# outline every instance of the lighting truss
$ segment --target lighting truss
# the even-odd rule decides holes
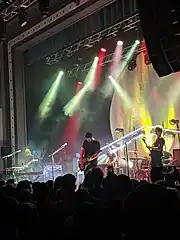
[[[22,8],[27,8],[31,6],[32,5],[38,1],[36,0],[16,0],[16,1],[12,3],[12,4],[2,11],[0,13],[0,18],[3,18],[5,22],[7,22],[17,15],[19,14],[19,9]]]
[[[133,140],[136,140],[144,136],[145,134],[145,129],[148,128],[152,129],[152,130],[156,127],[154,126],[147,126],[149,127],[144,126],[142,127],[137,129],[127,134],[119,139],[116,140],[107,145],[100,149],[104,152],[104,151],[109,149],[109,148],[114,146],[118,144],[119,146],[113,149],[113,151],[115,151],[125,147],[127,145],[131,143],[132,143]],[[164,129],[165,134],[166,133],[172,134],[179,134],[180,132],[179,130],[168,129]]]
[[[51,65],[59,63],[62,59],[64,57],[70,57],[80,50],[80,48],[84,48],[86,49],[91,48],[98,43],[103,39],[105,38],[109,39],[114,37],[117,36],[118,31],[121,29],[125,32],[129,31],[136,28],[140,21],[139,18],[139,14],[137,13],[132,16],[127,18],[112,26],[103,30],[102,31],[95,34],[68,47],[58,51],[46,57],[46,64]]]
[[[79,72],[83,72],[87,71],[91,68],[93,61],[83,64],[78,64],[73,68],[72,69],[67,71],[67,75],[70,77],[77,77]],[[102,66],[104,66],[109,63],[112,62],[113,58],[113,53],[109,54],[104,57],[103,63],[102,61]],[[138,54],[145,51],[146,49],[145,47],[141,47],[136,50],[135,54]],[[130,46],[129,46],[124,49],[124,53],[122,57],[122,59],[124,59],[127,51],[132,47]]]

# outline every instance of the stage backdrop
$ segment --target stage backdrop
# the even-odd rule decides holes
[[[126,97],[119,96],[115,92],[113,97],[110,112],[110,119],[111,131],[114,139],[118,138],[117,137],[115,131],[114,131],[116,127],[124,128],[126,134],[133,131],[133,127],[138,128],[142,126],[155,125],[164,123],[164,127],[173,129],[176,128],[169,124],[169,119],[180,119],[180,111],[179,107],[180,93],[180,73],[174,74],[161,78],[160,79],[153,68],[152,64],[148,65],[144,64],[144,58],[143,54],[138,55],[136,60],[137,66],[132,72],[127,69],[123,72],[118,80],[119,84],[122,88]],[[166,147],[167,151],[173,151],[171,150],[177,146],[177,140],[170,136],[166,140]],[[143,156],[147,156],[147,151],[144,146],[142,142],[138,140],[138,147],[139,155]]]

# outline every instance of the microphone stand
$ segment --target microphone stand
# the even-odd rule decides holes
[[[127,165],[126,165],[128,178],[130,176],[129,163],[129,157],[127,144],[125,143],[124,151],[124,155],[126,160]],[[122,129],[122,133],[123,137],[125,136],[124,131],[124,129]]]
[[[125,151],[127,164],[127,174],[129,178],[130,175],[129,162],[129,157],[127,144],[125,142]]]
[[[67,145],[67,143],[66,143],[61,146],[51,154],[47,157],[51,157],[52,171],[52,179],[54,182],[54,156],[59,152],[63,150]]]

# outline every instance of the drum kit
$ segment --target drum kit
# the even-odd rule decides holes
[[[133,165],[130,172],[130,177],[133,178],[134,178],[138,180],[149,180],[150,166],[150,159],[145,157],[130,157],[130,161],[134,164]]]
[[[132,157],[131,156],[130,161],[133,162],[133,168],[132,166],[131,176],[129,176],[138,180],[144,180],[149,181],[150,177],[151,163],[151,159],[147,157]],[[174,166],[179,166],[180,164],[180,162],[178,161],[173,161],[172,156],[172,154],[166,151],[163,151],[162,162],[164,168]]]

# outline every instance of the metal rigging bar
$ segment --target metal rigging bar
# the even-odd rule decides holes
[[[70,57],[71,56],[75,54],[80,48],[84,48],[86,49],[91,48],[101,40],[101,39],[106,38],[111,38],[115,37],[120,29],[121,29],[125,32],[126,32],[137,27],[137,24],[140,22],[138,13],[137,13],[132,16],[125,19],[114,25],[95,34],[72,45],[68,47],[58,51],[46,57],[46,64],[51,65],[56,64],[61,61],[64,56]]]
[[[21,8],[27,8],[31,6],[32,5],[38,1],[36,0],[20,0],[22,1],[17,0],[14,2],[9,6],[1,12],[0,13],[0,18],[3,18],[5,22],[7,22],[17,15],[18,15],[20,7]]]
[[[79,64],[75,66],[75,67],[70,70],[67,71],[67,75],[70,77],[75,77],[73,76],[77,77],[79,72],[87,71],[91,68],[93,61],[83,64]],[[113,57],[113,53],[106,55],[104,58],[102,65],[103,66],[111,62],[112,62]],[[140,47],[142,48],[138,48],[135,53],[137,54],[142,52],[146,50],[145,47]],[[126,54],[125,53],[132,47],[130,46],[129,46],[124,49],[124,53],[122,57],[122,59],[124,59]]]
[[[25,9],[29,8],[29,7],[39,1],[37,0],[17,0],[15,1],[10,5],[6,8],[0,12],[0,18],[3,18],[5,22],[7,22],[17,15],[19,14],[19,9],[21,8],[25,8]],[[89,0],[81,0],[78,5],[75,1],[73,1],[71,3],[67,3],[67,5],[70,4],[74,3],[75,6],[77,7],[87,2]]]

